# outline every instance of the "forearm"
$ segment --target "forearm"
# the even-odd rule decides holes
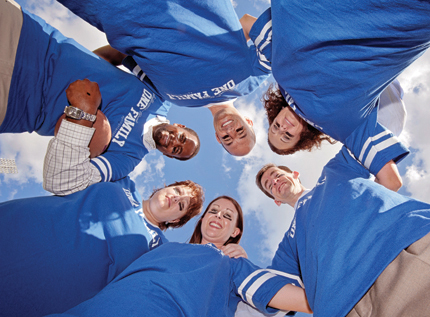
[[[107,45],[94,50],[93,53],[94,53],[108,62],[115,66],[118,66],[122,64],[122,60],[128,55],[123,54],[109,45]]]
[[[288,311],[296,311],[308,313],[313,313],[308,303],[306,296],[305,290],[299,287],[295,286],[291,284],[287,284],[279,290],[269,303],[268,306],[278,309]]]
[[[246,14],[239,20],[241,24],[244,34],[247,41],[251,39],[250,38],[249,33],[253,25],[257,19],[257,18],[252,16],[248,14]]]
[[[375,178],[375,182],[382,185],[387,188],[396,192],[401,188],[402,184],[402,179],[399,173],[396,163],[392,160],[387,163],[384,166],[377,174]]]
[[[95,129],[85,127],[63,120],[56,137],[50,141],[44,163],[43,178],[43,185],[44,189],[57,195],[67,195],[84,189],[92,184],[99,182],[101,179],[100,174],[96,168],[91,164],[89,157],[90,154],[88,146]]]

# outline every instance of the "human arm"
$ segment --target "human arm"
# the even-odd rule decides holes
[[[239,18],[240,23],[241,23],[244,34],[247,41],[251,39],[249,35],[249,33],[253,25],[257,19],[257,18],[252,16],[248,14],[245,14],[240,20]]]
[[[88,147],[95,130],[91,121],[83,119],[79,120],[68,117],[66,117],[61,124],[56,137],[50,141],[44,163],[43,178],[43,186],[46,190],[58,195],[67,195],[81,190],[92,184],[100,181],[100,175],[97,170],[92,165],[89,158],[90,152]],[[97,83],[85,79],[73,82],[66,90],[66,95],[70,105],[79,109],[89,114],[95,115],[102,99]]]
[[[94,53],[108,62],[115,66],[123,65],[122,64],[122,62],[125,57],[127,57],[127,55],[120,52],[109,45],[107,45],[94,50],[93,53]]]
[[[254,68],[257,67],[262,71],[266,73],[270,73],[272,69],[271,70],[272,48],[272,26],[271,13],[270,8],[263,12],[256,20],[254,17],[245,15],[245,18],[243,22],[244,28],[243,26],[245,37],[251,39],[253,43],[249,48],[252,52],[253,62]]]
[[[297,311],[311,314],[312,311],[307,300],[305,290],[299,287],[295,286],[291,284],[287,284],[278,291],[269,303],[268,306],[278,309],[283,310]]]
[[[387,188],[396,192],[401,188],[402,184],[402,179],[400,175],[398,170],[397,165],[393,160],[390,160],[389,162],[385,164],[383,168],[379,171],[375,177],[375,182]]]
[[[232,243],[228,244],[228,245],[221,247],[221,249],[225,255],[229,256],[231,258],[240,258],[238,257],[248,258],[247,254],[243,247],[238,244]]]

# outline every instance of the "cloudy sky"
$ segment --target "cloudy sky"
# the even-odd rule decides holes
[[[199,155],[191,161],[181,162],[164,157],[157,152],[149,153],[132,174],[143,197],[147,197],[153,189],[178,180],[190,179],[199,183],[205,188],[207,202],[219,195],[230,195],[236,198],[244,209],[246,221],[242,244],[248,253],[250,259],[260,266],[268,266],[275,250],[283,235],[288,228],[293,214],[292,208],[287,206],[278,207],[258,190],[254,182],[255,175],[261,166],[269,162],[286,165],[300,172],[302,183],[307,187],[313,187],[324,165],[339,149],[339,145],[326,144],[318,151],[297,153],[288,157],[281,157],[271,152],[266,142],[268,124],[263,111],[260,99],[272,78],[256,92],[235,102],[235,106],[246,115],[253,119],[257,138],[257,145],[247,157],[236,159],[227,154],[215,140],[211,115],[208,109],[192,109],[172,107],[169,118],[173,122],[182,123],[196,130],[200,136],[202,144]],[[429,129],[430,113],[427,109],[430,99],[430,53],[427,53],[403,73],[399,78],[405,93],[404,98],[408,113],[407,124],[401,138],[412,150],[412,154],[398,165],[405,183],[400,193],[430,202],[429,189],[430,178],[428,174],[430,160]],[[0,134],[0,158],[15,158],[19,174],[0,174],[0,201],[44,195],[50,195],[42,189],[42,171],[44,155],[49,138],[32,134]],[[86,47],[93,50],[107,43],[104,35],[69,12],[62,6],[51,0],[16,0],[26,9],[40,16],[67,36],[72,37]],[[239,17],[246,13],[257,16],[271,4],[267,0],[235,0],[234,4]],[[167,232],[167,235],[171,240],[185,242],[192,232],[194,220],[182,229]]]

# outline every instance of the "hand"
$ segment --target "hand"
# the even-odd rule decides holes
[[[238,257],[248,258],[246,251],[240,245],[232,243],[222,247],[221,249],[225,255],[229,256],[231,258],[240,258]]]
[[[71,105],[82,110],[87,113],[92,114],[96,114],[101,102],[101,96],[98,84],[87,79],[82,80],[77,80],[69,85],[69,86],[66,90],[66,95],[68,100]]]

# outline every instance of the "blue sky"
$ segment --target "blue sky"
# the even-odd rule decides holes
[[[325,144],[320,150],[295,154],[289,157],[282,157],[272,153],[266,143],[268,124],[263,111],[260,99],[269,84],[274,79],[269,79],[261,88],[251,95],[237,100],[234,105],[242,112],[254,120],[254,127],[257,134],[257,145],[249,155],[243,158],[234,158],[227,154],[215,140],[211,114],[207,108],[195,109],[172,107],[168,117],[173,122],[182,123],[197,131],[201,140],[201,149],[197,157],[189,161],[181,162],[167,158],[154,151],[148,155],[132,174],[143,197],[147,198],[153,189],[178,180],[190,179],[202,185],[205,189],[207,202],[220,195],[231,195],[239,201],[245,211],[245,226],[243,238],[241,243],[248,253],[250,259],[259,266],[267,266],[283,235],[288,228],[293,214],[292,208],[288,206],[278,207],[258,190],[254,183],[255,174],[263,164],[270,162],[287,165],[301,173],[302,183],[307,187],[313,187],[324,165],[339,150],[339,145]],[[405,92],[404,98],[408,112],[408,122],[400,139],[412,148],[412,154],[398,165],[405,183],[400,193],[430,202],[429,190],[430,178],[428,174],[430,161],[430,140],[427,136],[430,115],[427,109],[430,99],[430,53],[427,53],[402,74],[399,78]],[[0,174],[0,201],[44,195],[50,195],[42,189],[42,175],[43,159],[49,138],[32,134],[0,134],[0,158],[15,158],[19,173],[10,175]],[[107,43],[103,34],[77,18],[56,2],[49,0],[17,0],[23,7],[31,12],[39,15],[66,35],[75,39],[89,49],[93,50]],[[235,0],[234,4],[239,18],[245,13],[257,16],[271,4],[266,0]],[[191,220],[183,229],[168,231],[167,235],[170,240],[184,242],[190,237],[195,222]]]

